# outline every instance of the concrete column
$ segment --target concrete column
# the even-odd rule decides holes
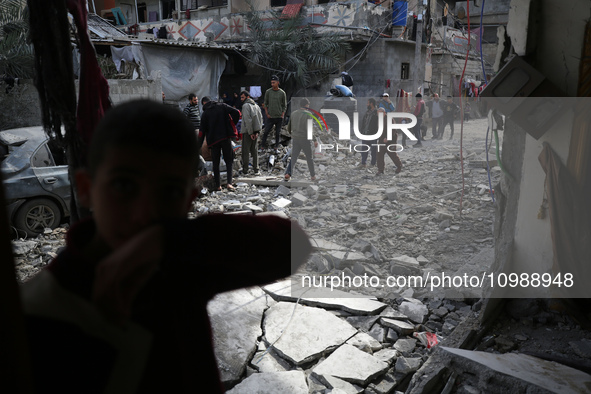
[[[415,55],[413,71],[413,87],[412,96],[416,95],[420,86],[422,88],[424,75],[421,75],[421,70],[423,70],[421,55],[422,42],[423,26],[423,7],[422,0],[419,0],[417,15],[417,29],[415,41]]]

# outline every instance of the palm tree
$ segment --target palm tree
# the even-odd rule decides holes
[[[0,74],[6,78],[32,78],[34,74],[34,69],[33,48],[27,41],[27,37],[29,29],[28,24],[28,9],[26,6],[26,0],[0,0]]]
[[[298,89],[307,88],[323,79],[329,74],[337,71],[346,52],[350,47],[343,37],[334,33],[319,33],[317,29],[304,22],[304,18],[299,14],[293,17],[286,17],[275,11],[264,13],[255,12],[251,10],[247,16],[247,21],[251,30],[249,59],[251,63],[262,68],[263,74],[267,77],[273,74],[278,75],[282,81],[282,85],[293,94]]]

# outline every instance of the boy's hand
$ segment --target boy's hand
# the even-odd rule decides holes
[[[163,242],[162,228],[158,226],[152,226],[136,235],[100,262],[96,268],[92,297],[92,301],[108,320],[120,325],[124,325],[130,316],[133,302],[139,292],[157,269],[162,256]]]

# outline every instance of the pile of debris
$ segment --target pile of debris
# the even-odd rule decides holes
[[[202,197],[194,202],[190,218],[209,213],[276,215],[293,218],[308,232],[315,250],[307,263],[289,281],[218,295],[208,306],[214,332],[214,341],[222,378],[230,393],[386,393],[406,391],[410,393],[445,392],[471,393],[490,392],[494,384],[500,391],[557,392],[591,390],[591,378],[584,372],[591,357],[591,333],[562,309],[546,302],[513,300],[504,308],[495,322],[482,327],[479,320],[489,301],[480,299],[483,288],[466,286],[429,286],[431,278],[443,275],[481,277],[488,273],[494,257],[494,186],[501,176],[501,167],[491,166],[489,184],[485,146],[486,119],[464,125],[463,175],[458,141],[426,141],[423,148],[409,148],[400,153],[404,168],[397,176],[387,156],[385,175],[377,176],[375,167],[359,168],[360,155],[346,150],[315,152],[317,182],[310,182],[305,160],[298,159],[289,183],[283,180],[287,149],[260,154],[262,176],[236,178],[236,191],[211,192],[203,188]],[[26,280],[61,248],[63,228],[35,239],[14,242],[17,253],[17,269],[20,280]],[[382,285],[387,277],[412,278],[427,284],[422,286],[401,283],[385,286],[355,286],[354,278],[377,277]],[[305,277],[344,279],[328,290],[301,284]],[[258,239],[258,246],[264,250],[265,239]]]

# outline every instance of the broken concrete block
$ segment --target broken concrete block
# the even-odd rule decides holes
[[[413,333],[415,329],[414,325],[398,320],[393,319],[389,318],[381,318],[380,322],[384,326],[392,329],[402,336],[409,335]]]
[[[289,200],[285,198],[279,198],[279,199],[273,202],[272,203],[273,206],[277,208],[284,208],[292,204],[292,201]]]
[[[402,255],[393,258],[393,262],[400,263],[414,267],[419,267],[419,263],[416,259],[406,255]]]
[[[337,349],[327,358],[316,366],[312,371],[315,376],[325,375],[331,375],[352,383],[364,386],[375,377],[388,369],[388,364],[350,345],[344,344]]]
[[[379,316],[352,316],[346,318],[347,322],[356,328],[365,331],[369,331],[374,324],[379,318]]]
[[[388,329],[387,335],[386,337],[386,341],[391,343],[396,342],[399,338],[399,336],[397,332],[393,329]]]
[[[207,308],[211,323],[215,346],[214,348],[219,367],[222,382],[235,382],[240,379],[249,360],[256,349],[257,338],[262,335],[260,323],[264,312],[268,305],[265,293],[259,288],[248,288],[219,294],[208,303]],[[232,320],[227,319],[228,311],[232,311]]]
[[[347,191],[347,185],[336,185],[334,189],[335,193],[346,193]]]
[[[303,195],[299,193],[294,193],[296,194],[292,195],[291,200],[294,206],[297,207],[305,205],[306,201],[307,203],[308,198]]]
[[[396,371],[401,373],[406,374],[417,371],[422,363],[422,358],[408,358],[401,356],[396,361],[395,365]]]
[[[317,185],[309,185],[306,189],[308,196],[312,196],[318,193],[319,189],[319,186]]]
[[[408,338],[402,338],[395,342],[393,348],[401,353],[405,354],[406,353],[410,353],[415,349],[416,345],[416,339]]]
[[[33,241],[13,241],[12,244],[13,254],[19,256],[25,255],[35,248],[37,244],[37,242]]]
[[[332,394],[338,392],[335,390],[339,390],[339,392],[346,394],[359,394],[363,393],[363,388],[352,384],[346,381],[330,375],[318,375],[317,377],[319,381],[323,383],[327,387],[331,389],[330,393]]]
[[[396,188],[387,188],[385,192],[386,196],[389,201],[394,201],[398,199],[398,195],[397,190]]]
[[[324,250],[337,250],[346,251],[349,250],[345,247],[330,241],[325,240],[317,238],[311,238],[310,240],[313,247]]]
[[[380,342],[385,342],[386,333],[387,333],[386,329],[380,325],[375,324],[368,333],[371,336]]]
[[[399,307],[399,311],[406,315],[412,321],[420,324],[424,322],[425,318],[429,312],[427,307],[421,303],[409,302],[403,302]]]
[[[435,219],[441,221],[447,220],[451,220],[453,219],[453,215],[450,214],[445,212],[437,212],[435,215]]]
[[[340,345],[357,333],[356,329],[346,322],[323,309],[308,307],[290,303],[280,302],[266,310],[263,325],[266,343],[274,343],[275,350],[286,359],[298,365],[312,361],[320,357],[328,348]],[[289,330],[283,333],[286,321],[290,321]]]
[[[421,255],[416,258],[416,259],[418,263],[422,266],[423,266],[429,263],[429,260],[423,256]]]
[[[440,230],[446,229],[446,228],[450,227],[451,223],[450,220],[446,219],[448,220],[442,220],[444,221],[440,222],[439,226],[438,226]]]
[[[392,364],[396,359],[399,355],[398,351],[395,349],[388,348],[386,349],[382,349],[374,353],[373,356],[389,364]]]
[[[362,276],[366,271],[364,265],[359,263],[360,262],[355,262],[352,269],[353,273],[358,276]]]
[[[362,254],[356,252],[334,251],[328,251],[328,253],[334,260],[339,263],[335,263],[335,268],[339,269],[350,268],[357,262],[362,262],[366,261],[366,257]]]
[[[369,385],[368,388],[372,390],[377,394],[386,394],[391,393],[394,388],[399,382],[394,376],[393,374],[387,373],[377,381]]]
[[[262,373],[253,374],[237,385],[232,389],[226,392],[226,394],[253,394],[251,393],[264,394],[291,393],[296,394],[308,394],[308,386],[306,382],[305,373],[301,371],[288,371],[284,372]]]
[[[281,218],[288,219],[290,218],[282,211],[274,211],[272,212],[265,212],[257,214],[257,215],[262,216],[277,216]],[[287,201],[289,201],[288,199]]]
[[[310,257],[309,264],[311,264],[313,268],[312,269],[313,271],[321,273],[328,273],[333,268],[331,264],[329,263],[327,259],[326,259],[320,255],[316,254],[315,254]]]
[[[329,309],[337,309],[358,315],[375,315],[382,311],[387,305],[374,299],[363,296],[356,297],[349,293],[335,289],[314,287],[310,287],[310,283],[306,281],[303,287],[296,286],[292,287],[290,278],[264,287],[264,291],[269,293],[275,300],[295,302],[299,299],[301,304],[304,304]]]
[[[396,224],[399,225],[403,224],[404,223],[408,220],[408,215],[404,214],[401,214],[399,218],[396,220]]]
[[[419,206],[413,207],[414,210],[421,213],[429,213],[435,211],[435,207],[434,207],[430,205],[423,205]]]
[[[371,246],[371,243],[367,241],[362,239],[359,239],[355,241],[351,247],[351,249],[358,250],[362,252],[365,252],[369,250]]]
[[[391,216],[392,214],[392,212],[382,208],[382,210],[381,208],[378,215],[381,217],[386,216]]]
[[[359,332],[345,343],[351,345],[367,353],[371,354],[383,348],[382,347],[381,343],[371,336],[366,333]]]

